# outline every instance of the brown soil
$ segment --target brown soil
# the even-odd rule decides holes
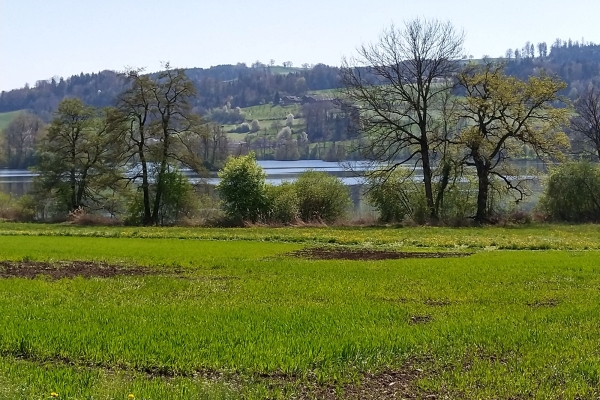
[[[52,279],[73,278],[78,276],[86,278],[97,277],[107,278],[117,276],[134,276],[158,274],[159,271],[141,267],[117,266],[99,262],[77,261],[48,263],[50,262],[16,261],[0,261],[0,278],[11,278],[15,277],[33,279],[41,275],[46,276]]]
[[[465,257],[471,255],[468,253],[435,252],[405,252],[365,249],[339,248],[330,248],[322,247],[320,248],[310,248],[304,249],[291,253],[292,256],[314,259],[325,260],[333,260],[337,259],[346,260],[381,260],[396,259],[419,258],[437,258],[460,257]]]
[[[332,386],[319,386],[303,390],[297,398],[302,399],[323,399],[327,400],[356,399],[413,399],[420,398],[435,399],[439,397],[435,394],[424,392],[417,387],[416,383],[419,379],[424,377],[424,372],[412,366],[407,366],[400,370],[391,370],[385,371],[375,374],[365,374],[360,379],[360,383],[344,385],[340,387]]]
[[[560,302],[559,300],[555,299],[549,299],[547,300],[542,300],[529,303],[527,303],[529,307],[536,308],[540,308],[547,307],[552,308],[557,306]]]

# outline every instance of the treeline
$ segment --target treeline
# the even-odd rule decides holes
[[[563,92],[571,99],[576,100],[590,84],[596,87],[600,87],[600,45],[588,42],[556,39],[549,47],[544,41],[536,45],[527,41],[523,47],[507,50],[505,56],[507,63],[506,72],[510,75],[523,79],[534,76],[542,71],[556,75],[569,85]]]
[[[60,102],[51,122],[43,130],[38,117],[24,113],[14,130],[23,133],[11,142],[11,146],[4,146],[8,164],[19,166],[31,157],[36,157],[35,170],[38,174],[33,183],[32,200],[33,210],[30,214],[42,220],[74,213],[88,212],[116,216],[131,223],[148,225],[165,224],[179,220],[186,212],[193,191],[188,179],[180,172],[183,167],[201,176],[208,170],[224,165],[228,150],[226,135],[219,126],[206,123],[193,110],[192,103],[196,96],[196,88],[182,69],[173,69],[167,64],[164,71],[155,75],[144,75],[134,70],[128,72],[125,77],[127,84],[114,102],[114,106],[102,108],[87,105],[78,98],[67,98]],[[32,143],[24,153],[19,144],[25,136]],[[22,125],[26,127],[25,131],[17,129]]]
[[[288,73],[279,73],[282,67],[257,62],[250,67],[242,63],[234,65],[221,65],[205,69],[199,68],[186,69],[186,74],[193,83],[199,95],[191,102],[195,112],[205,115],[209,110],[221,107],[227,104],[231,107],[246,107],[273,102],[274,94],[300,96],[311,90],[319,90],[341,88],[340,69],[321,64],[301,69],[287,69]],[[565,92],[571,99],[576,99],[589,83],[600,86],[600,45],[569,40],[557,40],[551,44],[526,42],[524,46],[507,50],[503,60],[507,63],[506,74],[524,79],[543,71],[558,76],[569,85]],[[104,107],[112,105],[117,95],[124,90],[127,81],[123,75],[113,71],[103,71],[98,73],[74,75],[68,78],[55,78],[37,81],[32,87],[27,86],[0,94],[0,112],[20,110],[29,110],[48,122],[61,100],[68,97],[77,97],[87,104],[97,107]]]
[[[309,69],[295,70],[286,74],[276,73],[271,70],[275,67],[261,65],[254,68],[247,67],[245,64],[214,66],[208,69],[196,68],[184,70],[198,93],[191,104],[196,113],[205,114],[211,109],[228,104],[232,107],[245,107],[272,102],[275,93],[301,96],[309,90],[331,89],[339,87],[337,68],[319,64]],[[127,81],[125,75],[110,71],[103,71],[98,73],[75,75],[67,79],[59,78],[38,81],[33,87],[27,86],[0,94],[0,112],[20,110],[29,110],[48,122],[62,99],[69,97],[77,97],[85,103],[95,107],[104,107],[112,105],[117,97],[125,88]]]

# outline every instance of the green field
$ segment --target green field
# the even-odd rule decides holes
[[[12,120],[14,118],[22,111],[14,111],[12,112],[8,112],[0,113],[0,131],[4,129]]]
[[[53,391],[62,399],[125,399],[132,393],[136,399],[441,398],[489,399],[526,398],[553,399],[598,398],[600,381],[600,227],[550,225],[514,228],[455,229],[445,228],[257,228],[233,229],[91,227],[0,223],[0,399],[49,399]],[[383,250],[468,254],[464,257],[395,259],[375,261],[323,260],[304,258],[293,251],[315,247],[346,251]],[[113,266],[122,273],[112,277],[52,276],[71,268],[65,261],[87,262],[91,265]],[[18,274],[43,261],[50,272],[32,278]]]

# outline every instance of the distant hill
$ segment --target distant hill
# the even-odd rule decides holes
[[[256,68],[250,68],[243,64],[221,65],[206,69],[198,68],[187,69],[186,73],[194,83],[198,91],[198,95],[194,105],[199,113],[203,114],[212,108],[220,107],[227,104],[231,107],[247,107],[271,102],[276,94],[301,95],[310,90],[332,89],[339,86],[337,68],[319,64],[309,69],[305,69],[263,66]],[[75,75],[66,79],[39,81],[32,87],[26,87],[0,93],[0,113],[26,109],[30,110],[44,119],[48,121],[62,99],[66,97],[80,97],[85,103],[98,107],[105,107],[113,104],[117,95],[124,90],[126,82],[123,76],[113,71],[103,71],[96,73]]]
[[[227,105],[231,108],[241,108],[271,103],[275,95],[301,96],[311,91],[328,90],[339,88],[339,69],[322,64],[309,68],[296,68],[276,66],[256,65],[249,67],[242,63],[235,65],[222,65],[209,68],[193,68],[185,70],[199,91],[194,105],[198,113],[205,114],[211,109]],[[45,120],[49,120],[61,100],[67,97],[78,97],[88,104],[98,107],[108,106],[113,104],[117,95],[124,90],[126,83],[124,77],[113,71],[103,71],[96,73],[75,75],[65,79],[43,81],[39,81],[33,86],[0,93],[0,113],[21,110],[30,110]],[[535,57],[532,51],[523,52],[515,51],[515,56],[503,59],[507,64],[507,73],[523,78],[545,71],[559,76],[570,85],[564,93],[575,100],[589,83],[600,86],[600,45],[557,40],[550,48],[549,54]]]

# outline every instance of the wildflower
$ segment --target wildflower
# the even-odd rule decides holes
[[[58,397],[58,393],[54,392],[53,392],[49,395],[52,397]]]
[[[135,398],[134,394],[129,394],[128,397],[128,399],[132,399],[131,400]]]

